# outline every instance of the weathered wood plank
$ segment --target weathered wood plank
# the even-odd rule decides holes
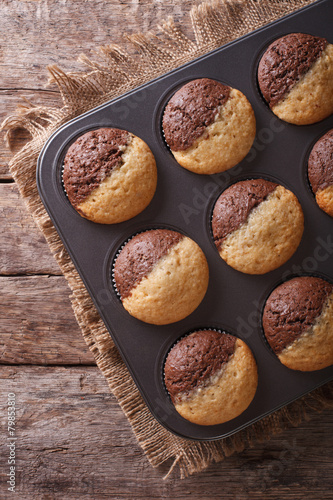
[[[93,2],[84,0],[69,1],[49,0],[26,1],[14,0],[1,0],[1,23],[3,39],[0,63],[4,70],[1,76],[1,88],[8,89],[18,88],[35,89],[44,87],[46,78],[45,67],[49,64],[56,63],[68,70],[83,69],[80,65],[75,63],[75,58],[82,52],[87,53],[102,45],[122,42],[123,34],[151,30],[163,19],[170,15],[174,16],[175,20],[181,22],[185,31],[189,31],[190,20],[187,14],[194,2],[187,0],[178,3],[171,0],[129,0],[120,2],[116,0],[94,0]]]
[[[167,470],[166,464],[156,471],[152,469],[138,446],[129,426],[114,398],[110,395],[105,381],[97,368],[29,367],[4,367],[0,368],[0,412],[2,443],[8,445],[6,424],[7,404],[7,393],[12,392],[16,393],[17,416],[16,446],[17,468],[16,498],[27,500],[121,499],[128,500],[186,499],[199,500],[214,498],[236,500],[274,500],[278,499],[309,500],[328,500],[332,498],[333,480],[333,439],[332,434],[333,414],[327,411],[296,429],[291,428],[269,442],[256,445],[252,449],[227,459],[221,463],[210,466],[207,471],[181,481],[174,475],[166,481],[162,479]],[[3,473],[7,472],[8,447],[4,446],[0,455],[0,468]],[[3,491],[0,498],[13,498],[12,493]]]
[[[33,219],[29,214],[24,204],[19,195],[18,190],[15,184],[0,184],[0,230],[1,238],[0,261],[0,275],[27,274],[51,274],[60,275],[61,271],[55,260],[50,252],[44,237],[37,227]]]
[[[31,277],[0,277],[0,364],[51,364],[62,365],[85,364],[91,365],[95,362],[84,341],[74,316],[69,300],[70,290],[64,278],[52,276],[35,276]]]

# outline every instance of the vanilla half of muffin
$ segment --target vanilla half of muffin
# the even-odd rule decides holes
[[[291,369],[303,371],[310,371],[322,369],[333,364],[333,285],[320,278],[310,276],[294,278],[279,286],[272,292],[267,301],[263,313],[263,327],[266,338],[272,349],[282,363]]]
[[[157,179],[157,171],[154,157],[150,149],[145,142],[127,131],[113,128],[101,128],[84,133],[69,147],[64,160],[63,182],[69,201],[80,215],[94,222],[105,224],[118,223],[132,218],[145,209],[152,199],[156,189]]]
[[[196,309],[204,297],[208,286],[209,274],[207,261],[200,247],[191,239],[175,231],[164,229],[156,229],[146,231],[135,236],[126,243],[119,253],[115,261],[113,270],[114,282],[124,307],[131,315],[145,322],[160,325],[176,322],[186,317]]]
[[[243,341],[231,335],[210,330],[199,330],[185,337],[172,347],[165,362],[164,373],[165,386],[178,413],[187,420],[200,425],[214,425],[223,423],[235,418],[247,409],[254,397],[258,383],[257,366],[251,351]]]

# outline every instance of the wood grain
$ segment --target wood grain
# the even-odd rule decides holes
[[[84,341],[80,330],[76,322],[69,300],[70,290],[65,279],[61,276],[24,276],[20,277],[0,277],[0,364],[54,364],[58,365],[94,364],[93,358]]]
[[[128,0],[119,2],[118,0],[39,0],[33,1],[1,0],[1,18],[2,36],[0,62],[3,69],[0,89],[43,89],[46,82],[46,66],[55,63],[70,71],[82,69],[81,65],[74,63],[80,53],[90,54],[100,45],[123,42],[123,35],[155,29],[159,22],[172,14],[176,22],[180,22],[187,33],[189,33],[190,20],[188,14],[193,2],[168,0]]]
[[[286,430],[282,435],[218,464],[213,465],[206,471],[181,481],[175,475],[163,482],[163,476],[168,470],[167,464],[156,470],[151,468],[138,446],[127,421],[113,397],[109,394],[106,382],[96,367],[10,367],[2,366],[0,370],[0,400],[1,429],[6,430],[5,414],[8,392],[15,392],[18,410],[17,419],[16,445],[18,474],[16,498],[27,500],[66,499],[118,499],[131,500],[184,499],[275,500],[287,499],[328,500],[332,498],[333,480],[333,441],[326,438],[331,435],[333,415],[327,412],[306,423],[300,428]],[[0,456],[0,470],[6,472],[6,450],[2,449]],[[0,498],[15,498],[9,494]]]
[[[0,275],[28,274],[49,274],[60,275],[61,272],[49,249],[44,237],[37,227],[33,219],[27,210],[15,184],[0,183],[0,220],[1,236],[0,259]]]

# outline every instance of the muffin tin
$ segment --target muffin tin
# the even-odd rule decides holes
[[[309,186],[306,167],[308,154],[316,140],[333,126],[333,116],[315,125],[299,127],[278,120],[265,103],[258,90],[256,72],[261,54],[273,40],[290,32],[303,32],[325,37],[332,43],[331,24],[333,5],[329,0],[323,0],[239,39],[89,112],[68,123],[55,132],[43,149],[38,161],[37,182],[41,198],[60,236],[140,391],[155,418],[169,430],[183,437],[202,440],[218,439],[234,433],[333,379],[333,366],[316,372],[297,372],[284,367],[266,344],[261,327],[261,312],[272,289],[284,280],[296,275],[311,274],[332,281],[333,220],[319,209]],[[63,189],[61,178],[63,159],[70,144],[82,133],[98,127],[115,127],[128,130],[148,143],[156,159],[158,171],[157,191],[150,205],[134,219],[119,224],[104,226],[83,219],[70,204]],[[113,261],[120,247],[133,235],[143,230],[163,227],[182,232],[197,242],[206,255],[210,271],[210,283],[204,300],[190,316],[179,322],[163,326],[146,324],[130,316],[123,307],[112,284],[111,273]],[[240,337],[251,348],[258,365],[259,384],[256,396],[247,410],[234,420],[215,426],[200,426],[186,421],[174,409],[163,383],[163,364],[169,350],[176,341],[189,332],[204,328],[216,328]],[[305,218],[305,230],[300,246],[288,262],[276,270],[264,275],[256,276],[243,274],[229,267],[220,257],[211,236],[210,222],[213,206],[220,193],[233,182],[254,177],[263,177],[281,184],[294,192],[302,206]],[[251,151],[240,164],[226,172],[208,176],[191,173],[178,165],[164,141],[161,129],[161,120],[166,101],[185,82],[200,77],[213,78],[242,91],[252,104],[257,119],[257,135]]]

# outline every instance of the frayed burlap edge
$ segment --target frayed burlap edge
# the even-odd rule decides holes
[[[50,66],[51,82],[57,84],[63,100],[63,107],[58,109],[25,105],[20,107],[15,115],[8,117],[2,125],[9,143],[13,143],[16,129],[26,129],[31,135],[31,140],[11,160],[10,169],[30,212],[43,233],[72,291],[71,300],[74,312],[86,342],[93,354],[99,367],[127,417],[140,444],[152,465],[157,466],[168,460],[172,460],[169,473],[178,465],[181,478],[204,469],[213,461],[218,461],[257,442],[266,440],[289,425],[297,425],[311,413],[333,406],[333,385],[329,384],[231,437],[213,442],[193,442],[175,436],[162,427],[150,414],[114,345],[39,198],[35,177],[37,158],[48,137],[59,127],[71,119],[88,110],[230,41],[312,2],[308,0],[220,0],[194,7],[191,12],[194,37],[193,42],[169,19],[156,29],[156,33],[137,34],[126,38],[131,42],[126,49],[111,44],[100,48],[94,61],[82,55],[79,59],[89,68],[86,73],[65,73],[56,66]]]

